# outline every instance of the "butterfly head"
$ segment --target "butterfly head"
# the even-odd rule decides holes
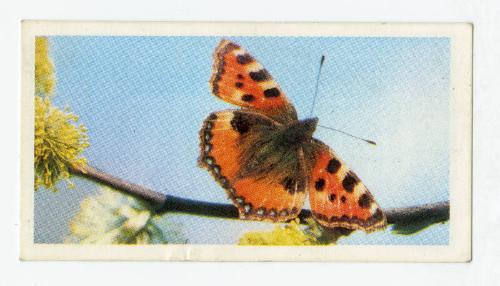
[[[299,121],[297,121],[287,126],[284,130],[282,134],[282,139],[285,144],[290,145],[302,144],[302,143],[310,140],[313,134],[316,129],[318,122],[318,118],[314,117]]]

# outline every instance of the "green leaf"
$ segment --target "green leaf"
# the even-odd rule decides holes
[[[394,224],[391,230],[393,234],[400,235],[412,235],[417,233],[426,229],[432,225],[438,223],[437,221],[436,221],[431,218],[432,219],[426,220],[421,220],[409,223],[403,224],[402,223]],[[447,223],[445,222],[438,222],[440,223]]]

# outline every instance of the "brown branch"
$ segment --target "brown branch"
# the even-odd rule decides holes
[[[166,201],[167,195],[160,193],[139,185],[131,183],[125,180],[99,170],[89,166],[84,167],[74,167],[70,169],[71,173],[87,178],[94,181],[108,186],[125,193],[146,201],[152,205],[156,209],[162,206]]]
[[[131,183],[89,166],[81,168],[74,168],[69,171],[72,173],[87,178],[143,200],[149,203],[157,213],[175,212],[188,214],[231,219],[238,219],[238,210],[232,205],[226,204],[205,202],[177,197],[160,193],[139,185]],[[402,234],[410,234],[420,230],[432,224],[444,222],[449,219],[449,201],[410,207],[386,209],[385,213],[387,217],[388,224],[394,224],[393,230]],[[307,218],[311,217],[311,211],[303,209],[299,215],[301,223],[305,223]]]

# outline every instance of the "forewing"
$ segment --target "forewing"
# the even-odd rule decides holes
[[[222,40],[216,49],[214,55],[214,61],[212,75],[210,82],[212,93],[225,101],[245,108],[252,109],[283,123],[293,120],[297,120],[296,111],[281,89],[266,69],[252,56],[244,49],[238,45],[227,40]]]

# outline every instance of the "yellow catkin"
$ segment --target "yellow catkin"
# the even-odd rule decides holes
[[[315,235],[308,233],[301,229],[300,225],[298,220],[294,220],[289,223],[290,224],[277,226],[274,230],[267,232],[249,232],[243,235],[239,240],[238,244],[241,245],[314,245],[319,244],[317,240]]]
[[[36,37],[35,42],[35,93],[38,95],[50,95],[52,92],[55,84],[54,75],[53,65],[49,56],[49,40],[45,37]]]
[[[52,106],[50,98],[46,97],[35,96],[35,136],[34,145],[35,189],[38,189],[42,186],[57,192],[56,183],[61,180],[66,180],[71,186],[69,168],[74,167],[82,167],[86,164],[86,160],[80,155],[89,145],[86,127],[81,124],[77,125],[78,118],[73,114],[67,111],[62,111],[56,107]]]
[[[78,123],[78,117],[68,110],[62,110],[52,105],[50,96],[54,87],[54,73],[53,66],[49,57],[49,42],[47,38],[43,37],[37,37],[35,41],[35,99],[34,101],[35,113],[34,166],[35,170],[35,191],[42,186],[53,191],[57,190],[56,183],[61,180],[65,180],[71,188],[69,168],[74,167],[81,167],[86,164],[86,160],[81,156],[82,152],[89,146],[87,131],[84,125]]]

